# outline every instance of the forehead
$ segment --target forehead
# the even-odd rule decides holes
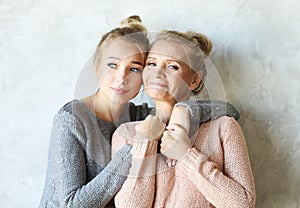
[[[102,49],[102,57],[105,58],[113,56],[122,59],[129,57],[133,57],[142,59],[143,57],[143,52],[141,48],[138,45],[125,40],[119,39],[115,39],[117,40],[114,40],[105,45]]]
[[[187,64],[189,63],[187,48],[182,45],[180,45],[177,43],[172,41],[164,40],[160,40],[156,42],[155,42],[150,49],[149,54],[149,55],[153,54],[166,57],[169,57],[173,59],[177,59]]]

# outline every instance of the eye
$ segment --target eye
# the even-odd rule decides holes
[[[180,68],[178,66],[170,64],[170,65],[167,66],[168,68],[174,70],[178,70]]]
[[[154,67],[156,66],[156,63],[152,62],[149,62],[148,61],[147,66]]]
[[[138,68],[132,67],[131,66],[130,71],[135,72],[139,72],[143,70]]]
[[[117,68],[117,64],[113,63],[108,63],[107,66],[112,69],[116,69]]]

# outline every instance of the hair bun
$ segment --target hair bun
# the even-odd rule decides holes
[[[146,27],[142,24],[142,22],[141,18],[137,15],[133,15],[131,16],[130,16],[126,18],[121,21],[121,28],[128,27],[128,28],[132,28],[138,31],[139,32],[147,32],[147,31]]]
[[[208,39],[209,38],[201,33],[194,32],[192,31],[188,31],[187,34],[188,34],[192,37],[194,41],[193,40],[194,44],[196,44],[208,57],[210,53],[212,48],[212,42]]]

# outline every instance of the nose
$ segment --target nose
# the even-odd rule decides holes
[[[126,70],[126,68],[119,68],[119,69],[116,75],[116,81],[121,84],[127,84],[128,82],[129,70]]]
[[[165,72],[166,74],[166,69],[165,71],[164,67],[160,67],[156,69],[155,72],[156,78],[165,78],[166,76]]]

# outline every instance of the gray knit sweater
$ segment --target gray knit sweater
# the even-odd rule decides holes
[[[112,134],[120,124],[132,120],[142,120],[152,111],[147,105],[137,106],[129,104],[129,114],[117,122],[108,122],[96,117],[92,111],[81,101],[77,100],[73,100],[62,107],[54,117],[52,130],[50,140],[48,166],[43,194],[39,207],[78,207],[82,208],[86,207],[90,208],[99,207],[114,207],[113,198],[124,182],[129,171],[131,163],[131,146],[127,145],[123,146],[111,161],[111,147],[110,143]],[[207,121],[212,118],[217,118],[224,115],[232,116],[237,119],[239,118],[239,112],[230,104],[218,101],[204,101],[188,102],[181,104],[189,107],[191,114],[191,122],[197,122],[202,123]]]
[[[102,120],[95,116],[93,112],[81,101],[75,100],[66,105],[55,115],[50,140],[48,168],[43,195],[40,203],[40,207],[86,207],[90,208],[107,207],[114,207],[112,199],[125,180],[129,170],[131,158],[130,151],[131,147],[127,144],[119,151],[115,157],[111,160],[111,146],[110,144],[111,136],[118,124]]]

